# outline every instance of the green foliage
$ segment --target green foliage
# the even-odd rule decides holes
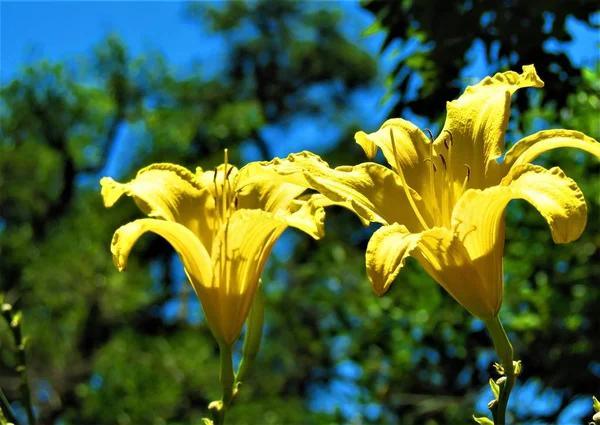
[[[1,88],[0,131],[0,284],[8,300],[24,310],[24,332],[31,337],[29,367],[36,404],[44,423],[82,424],[199,423],[207,414],[206,405],[219,396],[217,348],[202,320],[197,325],[200,308],[191,289],[183,279],[171,248],[159,238],[144,238],[136,247],[126,273],[117,273],[109,251],[111,236],[119,226],[141,215],[133,203],[124,201],[108,211],[102,205],[98,183],[107,165],[108,154],[118,148],[124,155],[112,172],[114,177],[126,179],[140,167],[159,160],[210,168],[222,162],[222,148],[230,148],[230,158],[240,166],[238,147],[243,143],[255,145],[266,159],[270,150],[260,131],[267,125],[280,126],[297,117],[329,117],[344,131],[347,125],[337,112],[347,107],[343,102],[356,88],[369,84],[377,70],[374,59],[345,38],[340,31],[340,12],[316,7],[306,11],[290,3],[259,2],[246,4],[230,3],[215,8],[208,4],[190,5],[190,20],[200,8],[217,32],[236,32],[244,25],[253,25],[256,37],[236,37],[221,74],[208,78],[193,70],[187,75],[176,74],[160,55],[133,57],[118,36],[108,36],[75,73],[59,63],[40,62],[24,69],[20,75]],[[278,377],[270,381],[255,372],[244,386],[239,398],[248,408],[232,408],[231,420],[241,423],[323,423],[324,416],[307,412],[304,403],[310,389],[298,387],[306,375],[276,374],[272,364],[286,357],[291,368],[296,357],[286,346],[280,346],[282,354],[261,365]],[[0,349],[3,377],[0,384],[11,401],[19,399],[12,350]],[[303,95],[317,84],[339,101],[333,105]],[[128,146],[115,146],[115,141],[125,128],[135,141]],[[11,347],[10,336],[3,327],[0,333],[1,347]],[[297,31],[313,31],[314,38],[299,37]]]
[[[546,48],[549,41],[558,42],[570,42],[572,38],[565,26],[568,16],[587,22],[593,13],[597,12],[597,2],[590,0],[584,0],[567,4],[563,1],[519,0],[504,2],[462,0],[457,2],[415,0],[391,2],[365,0],[362,5],[377,17],[377,22],[365,33],[373,34],[381,31],[385,33],[383,50],[399,42],[401,47],[397,48],[396,64],[391,74],[389,92],[400,95],[392,116],[400,116],[405,108],[410,108],[415,114],[435,119],[439,113],[440,99],[448,100],[457,98],[464,84],[462,72],[475,56],[471,51],[476,41],[483,45],[483,55],[477,59],[488,63],[494,72],[502,70],[515,69],[519,70],[521,65],[534,63],[538,72],[546,83],[547,96],[544,101],[555,101],[559,107],[564,106],[569,95],[577,90],[582,81],[582,73],[563,51],[551,52]],[[423,81],[415,98],[407,96],[410,81],[417,76]],[[408,53],[409,40],[417,40],[421,45]],[[525,110],[526,102],[519,102],[520,109]]]
[[[486,417],[474,417],[473,415],[473,419],[480,425],[493,425],[493,421]]]

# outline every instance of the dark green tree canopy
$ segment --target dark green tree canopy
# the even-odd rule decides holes
[[[549,2],[537,0],[487,1],[466,0],[457,2],[412,0],[392,2],[374,0],[363,2],[364,7],[377,17],[377,21],[368,32],[385,31],[385,37],[381,50],[387,49],[395,41],[401,41],[399,59],[391,74],[392,82],[388,90],[401,96],[392,115],[399,116],[406,107],[421,116],[435,118],[442,112],[443,104],[438,101],[456,99],[461,91],[461,71],[471,62],[467,54],[477,39],[483,43],[485,54],[484,60],[491,66],[493,72],[509,69],[519,70],[521,65],[534,64],[545,82],[544,103],[555,102],[560,107],[565,106],[569,95],[575,92],[582,81],[581,71],[563,51],[551,52],[546,48],[549,41],[567,42],[572,40],[572,36],[567,30],[565,24],[569,16],[599,28],[590,22],[592,15],[598,11],[597,2],[589,0],[573,1],[558,0]],[[410,80],[417,74],[423,81],[414,100],[405,98]],[[416,53],[409,55],[402,54],[402,48],[411,38],[420,42],[420,47]],[[526,103],[521,100],[520,109],[524,111]]]

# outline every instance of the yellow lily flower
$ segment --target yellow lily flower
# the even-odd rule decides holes
[[[304,152],[263,164],[263,174],[317,190],[335,202],[342,203],[357,213],[362,219],[383,224],[370,239],[366,254],[367,272],[375,292],[381,296],[388,290],[409,256],[415,257],[428,273],[474,316],[484,319],[494,318],[500,310],[503,293],[504,212],[507,205],[512,199],[526,199],[547,219],[555,243],[565,243],[577,239],[585,227],[587,216],[585,200],[578,186],[558,168],[547,169],[529,163],[545,151],[560,147],[576,147],[600,157],[600,144],[582,133],[569,130],[545,130],[520,140],[502,157],[505,135],[510,113],[510,97],[517,89],[527,87],[544,87],[531,64],[524,67],[522,75],[512,71],[496,74],[467,89],[460,98],[448,103],[446,123],[437,139],[429,138],[413,124],[402,119],[390,119],[375,133],[358,132],[354,138],[372,160],[380,148],[393,170],[375,163],[366,163],[332,169],[316,155]]]
[[[245,172],[239,174],[237,168],[227,163],[227,154],[225,162],[214,171],[203,171],[199,167],[195,174],[175,164],[153,164],[139,171],[136,177],[128,183],[121,184],[108,177],[101,179],[103,200],[106,207],[111,207],[124,194],[132,197],[141,210],[151,218],[140,219],[124,225],[115,232],[111,246],[114,263],[119,270],[125,270],[130,251],[140,236],[146,232],[154,232],[167,240],[179,255],[189,279],[201,303],[211,332],[218,342],[231,345],[237,340],[250,309],[262,271],[273,246],[288,225],[304,231],[316,239],[323,236],[324,210],[312,195],[299,197],[306,189],[287,183],[261,181],[249,184],[241,175],[251,176],[252,163],[241,169]]]

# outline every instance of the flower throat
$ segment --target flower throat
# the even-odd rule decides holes
[[[395,167],[401,180],[404,191],[412,209],[423,228],[429,229],[437,224],[450,229],[452,210],[458,199],[466,189],[470,179],[471,171],[470,167],[465,163],[466,172],[458,197],[455,191],[454,184],[452,148],[454,144],[452,133],[448,130],[442,130],[449,135],[442,142],[447,153],[447,157],[442,153],[435,153],[433,135],[430,130],[426,129],[429,140],[429,157],[423,161],[431,164],[428,173],[430,187],[430,198],[426,206],[431,212],[433,223],[429,225],[415,202],[415,195],[423,199],[423,194],[416,193],[407,183],[401,166],[399,162],[397,148],[392,128],[390,128],[390,136],[394,158],[396,158]],[[438,157],[439,159],[438,165],[435,164]]]

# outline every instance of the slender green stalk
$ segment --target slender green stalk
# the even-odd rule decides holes
[[[21,401],[25,409],[29,425],[37,425],[37,420],[34,413],[33,405],[27,376],[25,342],[21,330],[21,321],[22,315],[20,311],[13,315],[12,305],[4,303],[1,307],[3,317],[5,318],[13,335],[17,349],[18,362],[16,369],[20,376],[20,383]]]
[[[223,396],[222,400],[225,410],[229,405],[233,398],[233,391],[235,378],[233,368],[232,347],[226,344],[220,344],[220,379],[223,390]]]
[[[16,416],[9,403],[3,391],[0,388],[0,408],[2,412],[1,412],[5,417],[8,422],[13,424],[18,425],[18,420],[17,422]]]
[[[496,406],[493,411],[494,421],[495,425],[506,425],[506,410],[511,392],[516,380],[516,376],[513,361],[513,348],[503,327],[498,316],[492,319],[484,321],[492,339],[494,347],[504,369],[506,379],[502,385]]]
[[[221,400],[210,403],[209,408],[212,412],[214,425],[223,425],[225,420],[225,413],[234,396],[234,387],[235,377],[233,369],[232,348],[230,345],[223,343],[219,343],[220,355],[220,380],[223,392],[223,395]]]

